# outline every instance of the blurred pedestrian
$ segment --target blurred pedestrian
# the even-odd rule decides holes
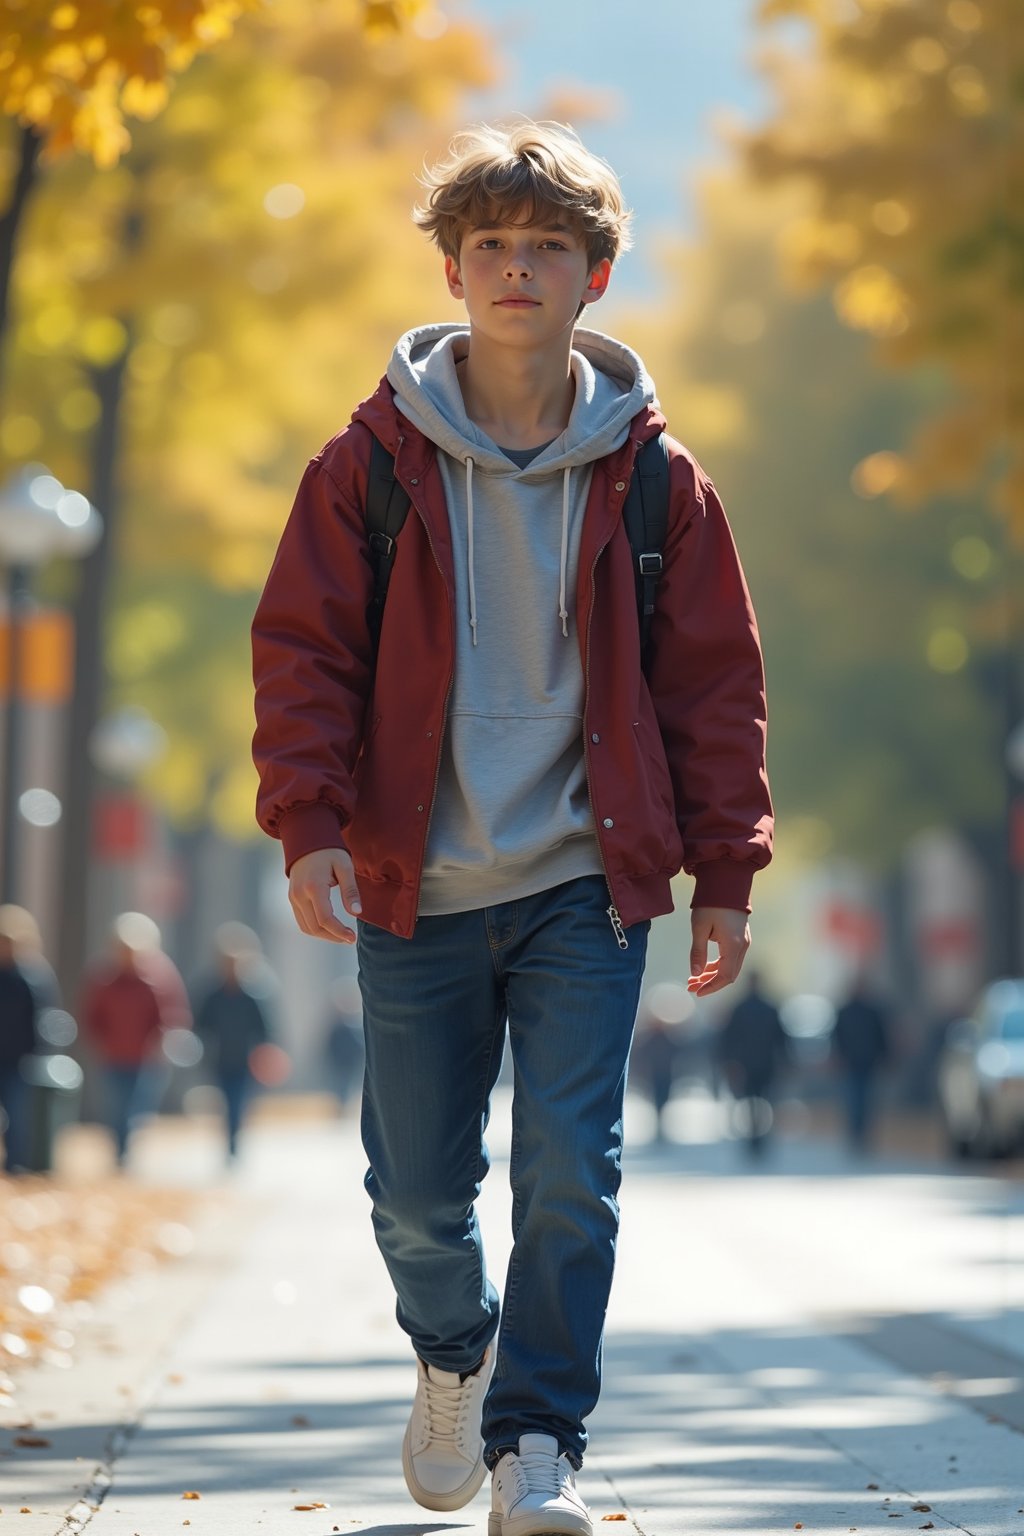
[[[259,940],[252,928],[234,921],[221,925],[214,936],[219,972],[201,996],[196,1011],[196,1030],[202,1044],[208,1068],[223,1096],[228,1159],[237,1157],[238,1140],[248,1102],[255,1084],[254,1066],[259,1050],[272,1040],[269,1007],[273,987]]]
[[[0,926],[10,933],[19,968],[33,990],[39,1011],[61,1007],[60,987],[55,972],[45,956],[40,928],[33,914],[26,908],[12,904],[5,904],[0,907]]]
[[[365,1055],[361,997],[357,977],[347,976],[338,979],[332,986],[330,994],[330,1011],[325,1038],[325,1051],[331,1086],[343,1114],[356,1102],[361,1092]]]
[[[84,1036],[93,1048],[104,1083],[108,1124],[114,1137],[116,1159],[119,1166],[126,1161],[130,1133],[141,1117],[156,1110],[167,1067],[161,1046],[167,1030],[191,1028],[191,1012],[184,983],[172,960],[162,951],[160,930],[154,920],[138,912],[121,913],[112,926],[110,936],[111,955],[87,972],[83,992],[81,1022]]]
[[[742,1107],[747,1148],[751,1156],[758,1156],[766,1149],[774,1119],[773,1097],[778,1077],[788,1058],[787,1042],[778,1009],[764,993],[761,973],[749,972],[746,994],[727,1016],[719,1034],[717,1053],[724,1078],[733,1096]]]
[[[29,1164],[28,1085],[24,1072],[26,1060],[36,1052],[38,1041],[37,1029],[40,1010],[39,1000],[26,974],[19,948],[24,939],[23,908],[0,906],[0,1103],[4,1116],[4,1170],[9,1173],[24,1170]]]
[[[873,993],[866,975],[860,972],[855,979],[848,996],[837,1012],[831,1043],[833,1060],[842,1075],[848,1143],[856,1154],[867,1152],[874,1115],[877,1078],[890,1055],[891,1045],[888,1011]]]
[[[631,1076],[653,1107],[656,1115],[656,1140],[665,1140],[664,1114],[672,1095],[679,1054],[679,1045],[675,1031],[671,1024],[648,1005],[641,1005],[631,1060]]]

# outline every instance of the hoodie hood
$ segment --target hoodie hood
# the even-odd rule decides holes
[[[524,469],[520,469],[467,416],[455,367],[468,353],[470,332],[466,324],[440,323],[408,331],[396,345],[386,374],[400,410],[436,447],[463,464],[471,458],[476,473],[517,476],[526,483],[591,463],[621,446],[637,413],[656,401],[653,384],[636,352],[599,332],[576,328],[569,365],[575,382],[575,397],[567,427]]]

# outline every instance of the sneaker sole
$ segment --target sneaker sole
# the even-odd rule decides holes
[[[499,1511],[491,1511],[488,1521],[488,1536],[593,1536],[593,1526],[588,1516],[570,1512],[531,1512],[518,1517],[503,1517]]]
[[[402,1454],[402,1464],[406,1485],[412,1497],[420,1506],[434,1511],[449,1512],[462,1508],[472,1500],[481,1489],[487,1473],[482,1457],[465,1482],[451,1492],[443,1493],[426,1489],[419,1483],[414,1470],[408,1435],[403,1441]]]

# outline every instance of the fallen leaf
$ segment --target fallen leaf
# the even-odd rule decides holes
[[[190,1526],[192,1522],[188,1519],[184,1519],[182,1523],[184,1527],[185,1526]]]
[[[303,1504],[298,1504],[292,1507],[296,1511],[313,1511],[323,1509],[329,1507],[327,1503],[319,1501]]]
[[[292,1415],[291,1423],[295,1426],[300,1427],[305,1427],[309,1426],[311,1422],[307,1415],[301,1414]]]
[[[918,1527],[923,1530],[930,1530],[935,1528],[933,1522],[927,1522]]]
[[[33,1511],[28,1507],[21,1507],[19,1511],[21,1513],[30,1513]]]
[[[865,1486],[867,1490],[878,1491],[879,1485],[874,1483],[870,1483]]]
[[[607,1514],[601,1517],[603,1521],[626,1521],[628,1518],[627,1514],[622,1512],[617,1512],[615,1513]]]
[[[29,1435],[20,1435],[15,1437],[14,1445],[29,1448],[39,1448],[50,1447],[52,1443],[49,1439],[41,1436]]]
[[[923,1502],[912,1505],[913,1512],[931,1512],[931,1508],[932,1507]]]
[[[201,1499],[201,1494],[196,1491],[185,1491],[182,1495],[182,1499],[187,1500],[197,1500]]]

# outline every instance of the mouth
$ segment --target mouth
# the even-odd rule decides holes
[[[521,308],[539,307],[539,302],[525,295],[511,295],[495,302],[498,307]]]

